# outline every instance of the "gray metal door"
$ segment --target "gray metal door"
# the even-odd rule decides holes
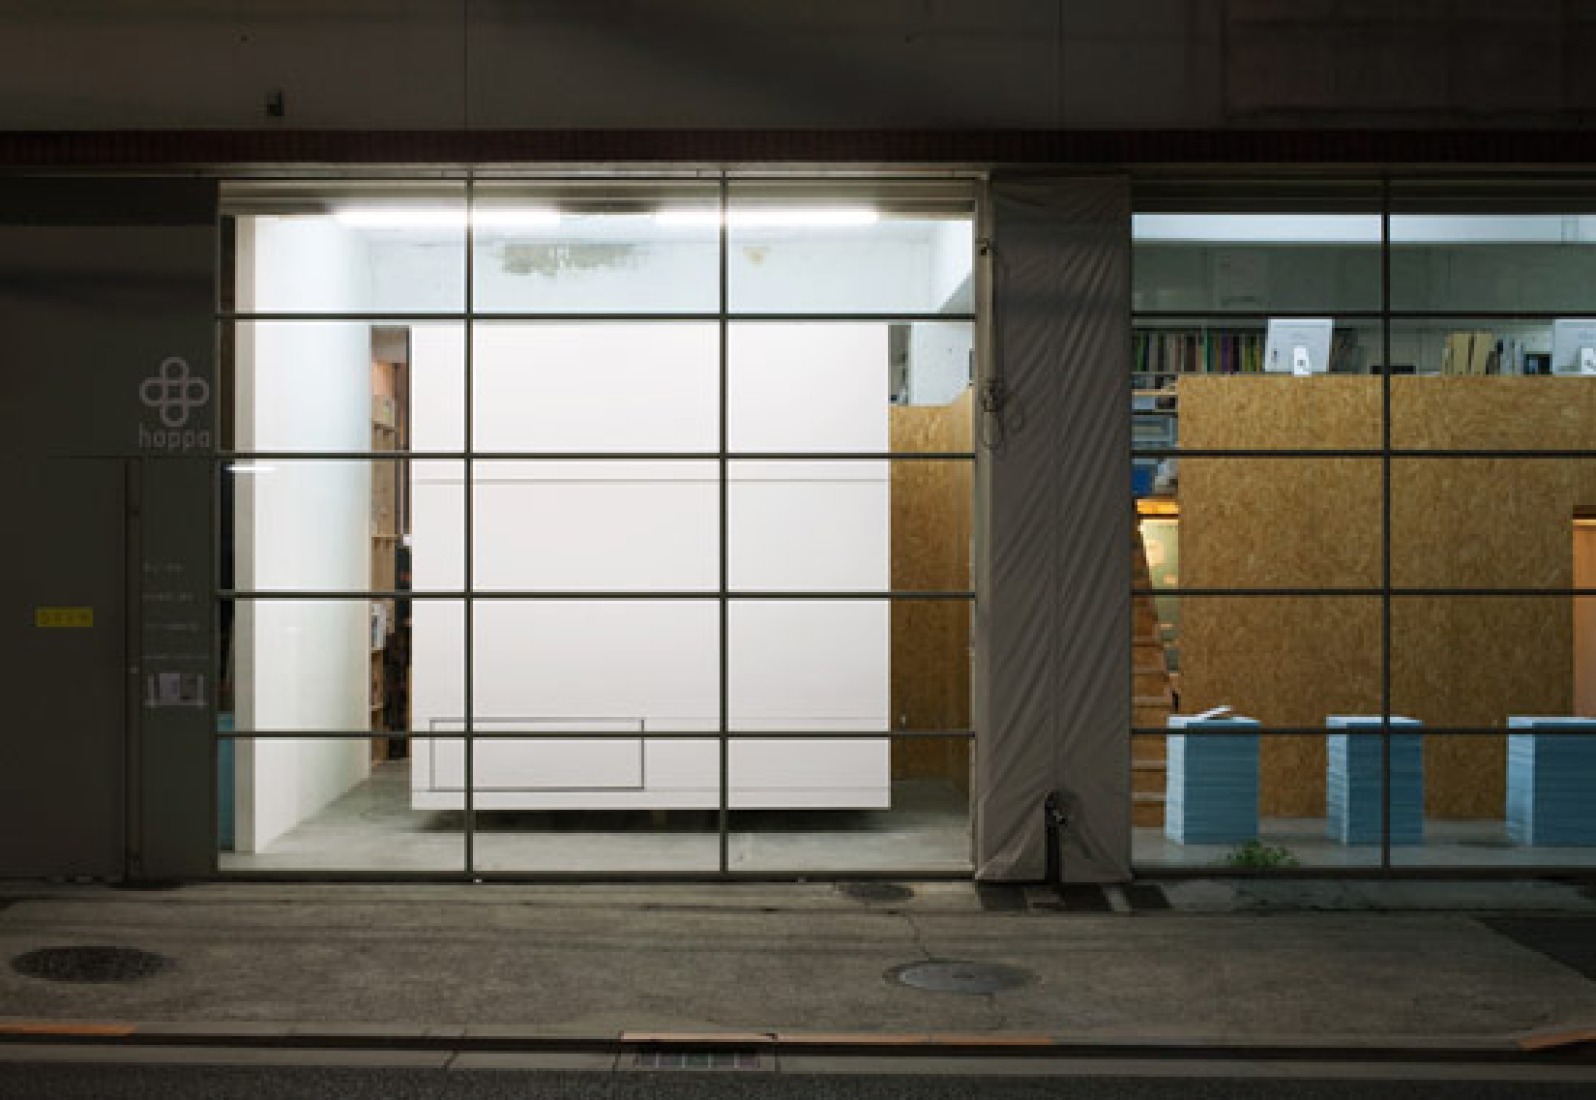
[[[124,521],[122,469],[115,461],[58,459],[13,469],[7,479],[7,535],[0,553],[0,574],[7,578],[0,597],[0,653],[5,654],[5,723],[0,732],[0,876],[119,876],[122,870],[124,777],[122,735],[125,708]]]
[[[194,875],[208,870],[211,781],[207,706],[148,709],[142,695],[151,673],[187,672],[198,683],[209,659],[209,407],[173,409],[168,376],[180,366],[205,379],[214,359],[215,184],[202,179],[0,179],[0,471],[4,511],[0,540],[0,877]],[[143,549],[164,571],[157,586],[144,583],[151,563],[129,557]],[[183,609],[180,616],[146,604],[152,593]],[[130,576],[140,596],[136,607],[126,599]],[[141,514],[129,523],[129,498],[138,500]],[[186,431],[172,430],[179,411]]]

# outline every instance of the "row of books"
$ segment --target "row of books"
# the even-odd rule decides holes
[[[1133,332],[1133,373],[1146,376],[1171,376],[1190,373],[1238,374],[1263,372],[1266,343],[1265,333],[1261,331],[1156,330],[1146,329]],[[1356,332],[1338,328],[1331,339],[1330,371],[1350,369],[1350,358],[1356,347]]]
[[[1489,331],[1459,331],[1447,334],[1442,353],[1440,371],[1441,375],[1531,375],[1551,373],[1551,354],[1526,351],[1523,340],[1499,337]]]
[[[1133,334],[1133,369],[1140,374],[1225,373],[1253,373],[1262,371],[1265,340],[1263,333],[1168,331],[1139,331]]]

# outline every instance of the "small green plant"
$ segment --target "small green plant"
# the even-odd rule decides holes
[[[1269,869],[1276,868],[1294,868],[1300,866],[1300,861],[1286,848],[1267,845],[1255,839],[1240,845],[1220,861],[1223,865],[1232,867]]]

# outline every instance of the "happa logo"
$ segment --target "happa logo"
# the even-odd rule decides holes
[[[193,374],[187,361],[180,357],[169,357],[162,362],[159,373],[143,378],[139,390],[141,404],[156,411],[161,427],[153,429],[142,423],[139,428],[139,446],[145,449],[177,451],[211,447],[211,435],[208,429],[188,429],[191,414],[209,404],[211,387],[208,381]]]

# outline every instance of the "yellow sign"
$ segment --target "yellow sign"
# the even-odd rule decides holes
[[[92,628],[94,624],[93,608],[85,606],[73,607],[41,607],[35,607],[35,628]]]

